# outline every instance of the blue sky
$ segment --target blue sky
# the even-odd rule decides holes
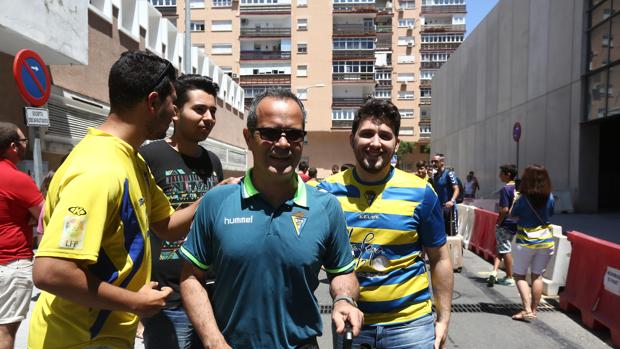
[[[497,4],[498,0],[466,0],[467,13],[466,18],[466,30],[467,28],[466,36],[474,30],[475,28],[494,7]]]

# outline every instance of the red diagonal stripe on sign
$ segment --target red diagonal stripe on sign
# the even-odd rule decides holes
[[[25,59],[23,62],[22,60],[22,66],[25,67],[28,72],[40,90],[41,94],[43,94],[44,96],[45,92],[44,87],[43,87],[33,71],[32,71],[31,67],[27,64]]]

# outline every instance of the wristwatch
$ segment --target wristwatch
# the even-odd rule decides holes
[[[344,295],[337,295],[333,300],[332,306],[333,306],[339,301],[345,301],[357,308],[358,307],[356,301],[352,298],[348,296]]]

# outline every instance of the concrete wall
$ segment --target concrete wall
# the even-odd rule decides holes
[[[519,167],[521,173],[527,164],[538,163],[548,167],[555,191],[569,193],[574,201],[578,196],[579,149],[580,123],[582,119],[581,76],[583,61],[583,0],[501,0],[453,55],[433,79],[432,136],[432,152],[446,153],[448,166],[454,166],[462,178],[472,169],[481,183],[481,195],[489,197],[502,185],[497,177],[500,164],[516,162],[516,144],[511,137],[514,122],[520,122],[523,130],[520,145]]]

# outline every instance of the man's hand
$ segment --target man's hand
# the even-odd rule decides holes
[[[343,334],[345,330],[345,323],[347,322],[351,323],[353,335],[355,336],[359,335],[361,328],[363,324],[363,313],[357,308],[345,301],[339,301],[334,304],[332,312],[332,320],[336,328],[336,332],[339,334]]]
[[[157,290],[158,282],[151,281],[150,283],[143,286],[137,293],[137,299],[138,301],[133,312],[140,317],[149,317],[154,315],[160,311],[165,305],[165,300],[167,296],[171,294],[172,290],[170,287],[164,287],[160,290]]]
[[[447,324],[443,322],[435,322],[435,339],[434,348],[437,349],[441,349],[445,348],[445,342],[447,338],[448,328]]]
[[[229,184],[236,184],[240,182],[241,177],[230,177],[223,180],[219,183],[218,182],[217,186]]]
[[[232,349],[223,337],[224,336],[218,336],[220,337],[211,339],[206,343],[205,344],[205,348],[212,349]]]
[[[454,206],[454,201],[450,200],[451,201],[447,201],[444,205],[445,207],[450,208]]]

